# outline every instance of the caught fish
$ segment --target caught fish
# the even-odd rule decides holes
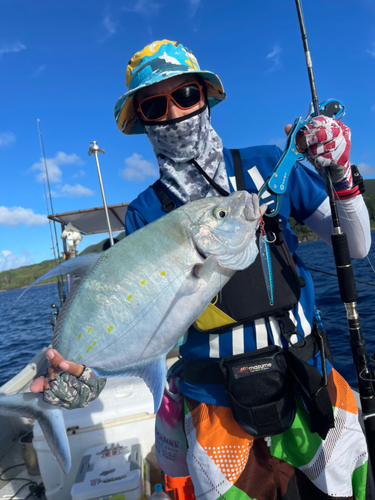
[[[53,336],[52,347],[58,350],[65,359],[89,366],[100,377],[137,376],[143,379],[153,394],[155,413],[161,404],[166,375],[166,355],[237,270],[243,270],[253,263],[258,253],[255,236],[259,221],[258,196],[241,191],[224,198],[216,197],[201,199],[185,205],[133,233],[103,253],[77,257],[61,264],[38,279],[34,284],[54,276],[70,273],[75,279],[74,286],[59,314]],[[26,416],[38,419],[48,443],[65,473],[70,469],[70,454],[60,408],[44,403],[42,394],[19,394],[0,397],[0,414]]]

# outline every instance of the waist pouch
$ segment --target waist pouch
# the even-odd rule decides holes
[[[292,386],[287,379],[289,378],[287,364],[284,354],[283,349],[278,346],[268,346],[268,347],[247,353],[224,358],[220,361],[219,365],[224,377],[224,385],[227,398],[235,420],[246,432],[255,437],[260,438],[281,433],[289,428],[293,424],[296,408]]]
[[[324,440],[330,428],[334,427],[332,405],[327,388],[327,379],[326,358],[332,362],[328,340],[324,332],[319,330],[315,321],[312,334],[285,349],[278,346],[272,346],[238,355],[224,358],[219,362],[190,360],[184,359],[183,377],[186,382],[197,384],[223,384],[229,405],[236,421],[246,432],[255,437],[271,436],[287,430],[292,424],[296,409],[293,389],[296,389],[310,415],[310,429]],[[284,337],[290,341],[291,336],[298,333],[289,317],[285,316],[279,320],[280,328]],[[320,353],[323,374],[308,361]]]

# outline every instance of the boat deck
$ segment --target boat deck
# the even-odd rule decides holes
[[[45,500],[43,482],[42,475],[30,475],[26,466],[22,453],[21,437],[33,430],[34,421],[26,418],[8,417],[0,416],[0,427],[2,431],[0,435],[0,500],[9,500],[40,499]],[[34,357],[31,362],[13,378],[0,388],[1,395],[23,392],[28,392],[31,382],[40,375],[46,373],[48,363],[44,354],[48,348],[45,348]],[[152,479],[153,475],[159,482],[160,469],[156,470],[156,458],[153,450],[148,452],[148,469]],[[173,350],[168,354],[167,361],[168,366],[177,361],[178,348]],[[39,496],[30,493],[29,485],[39,485]],[[70,489],[64,493],[64,500],[71,498]],[[148,418],[155,417],[149,414]]]

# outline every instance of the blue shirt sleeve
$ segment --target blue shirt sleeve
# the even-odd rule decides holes
[[[161,203],[151,185],[146,190],[140,193],[136,199],[132,201],[128,207],[125,217],[125,234],[128,235],[137,230],[165,215],[166,213],[162,208]],[[174,201],[177,207],[181,206],[181,201],[176,198],[165,186],[164,188],[170,198]]]
[[[288,188],[291,208],[290,215],[300,224],[314,213],[315,211],[327,197],[324,180],[313,170],[300,163],[299,163],[297,168],[293,169],[289,179]]]
[[[129,235],[138,229],[145,226],[148,223],[145,219],[138,210],[137,210],[130,204],[127,210],[125,217],[125,233],[127,236]]]

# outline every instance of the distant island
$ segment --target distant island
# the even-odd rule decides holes
[[[26,287],[49,270],[56,266],[58,262],[54,260],[47,260],[40,263],[0,272],[0,292],[8,290]],[[364,180],[366,190],[364,197],[370,216],[371,229],[375,231],[375,179]],[[300,225],[291,217],[289,221],[293,230],[296,234],[300,242],[312,241],[319,238],[304,225]],[[95,245],[91,245],[78,254],[83,255],[91,253],[98,253],[102,251],[104,245],[109,239],[105,239]],[[43,284],[47,283],[56,282],[58,278],[52,278],[43,282]],[[121,232],[116,238],[120,240],[125,237],[125,233]]]

